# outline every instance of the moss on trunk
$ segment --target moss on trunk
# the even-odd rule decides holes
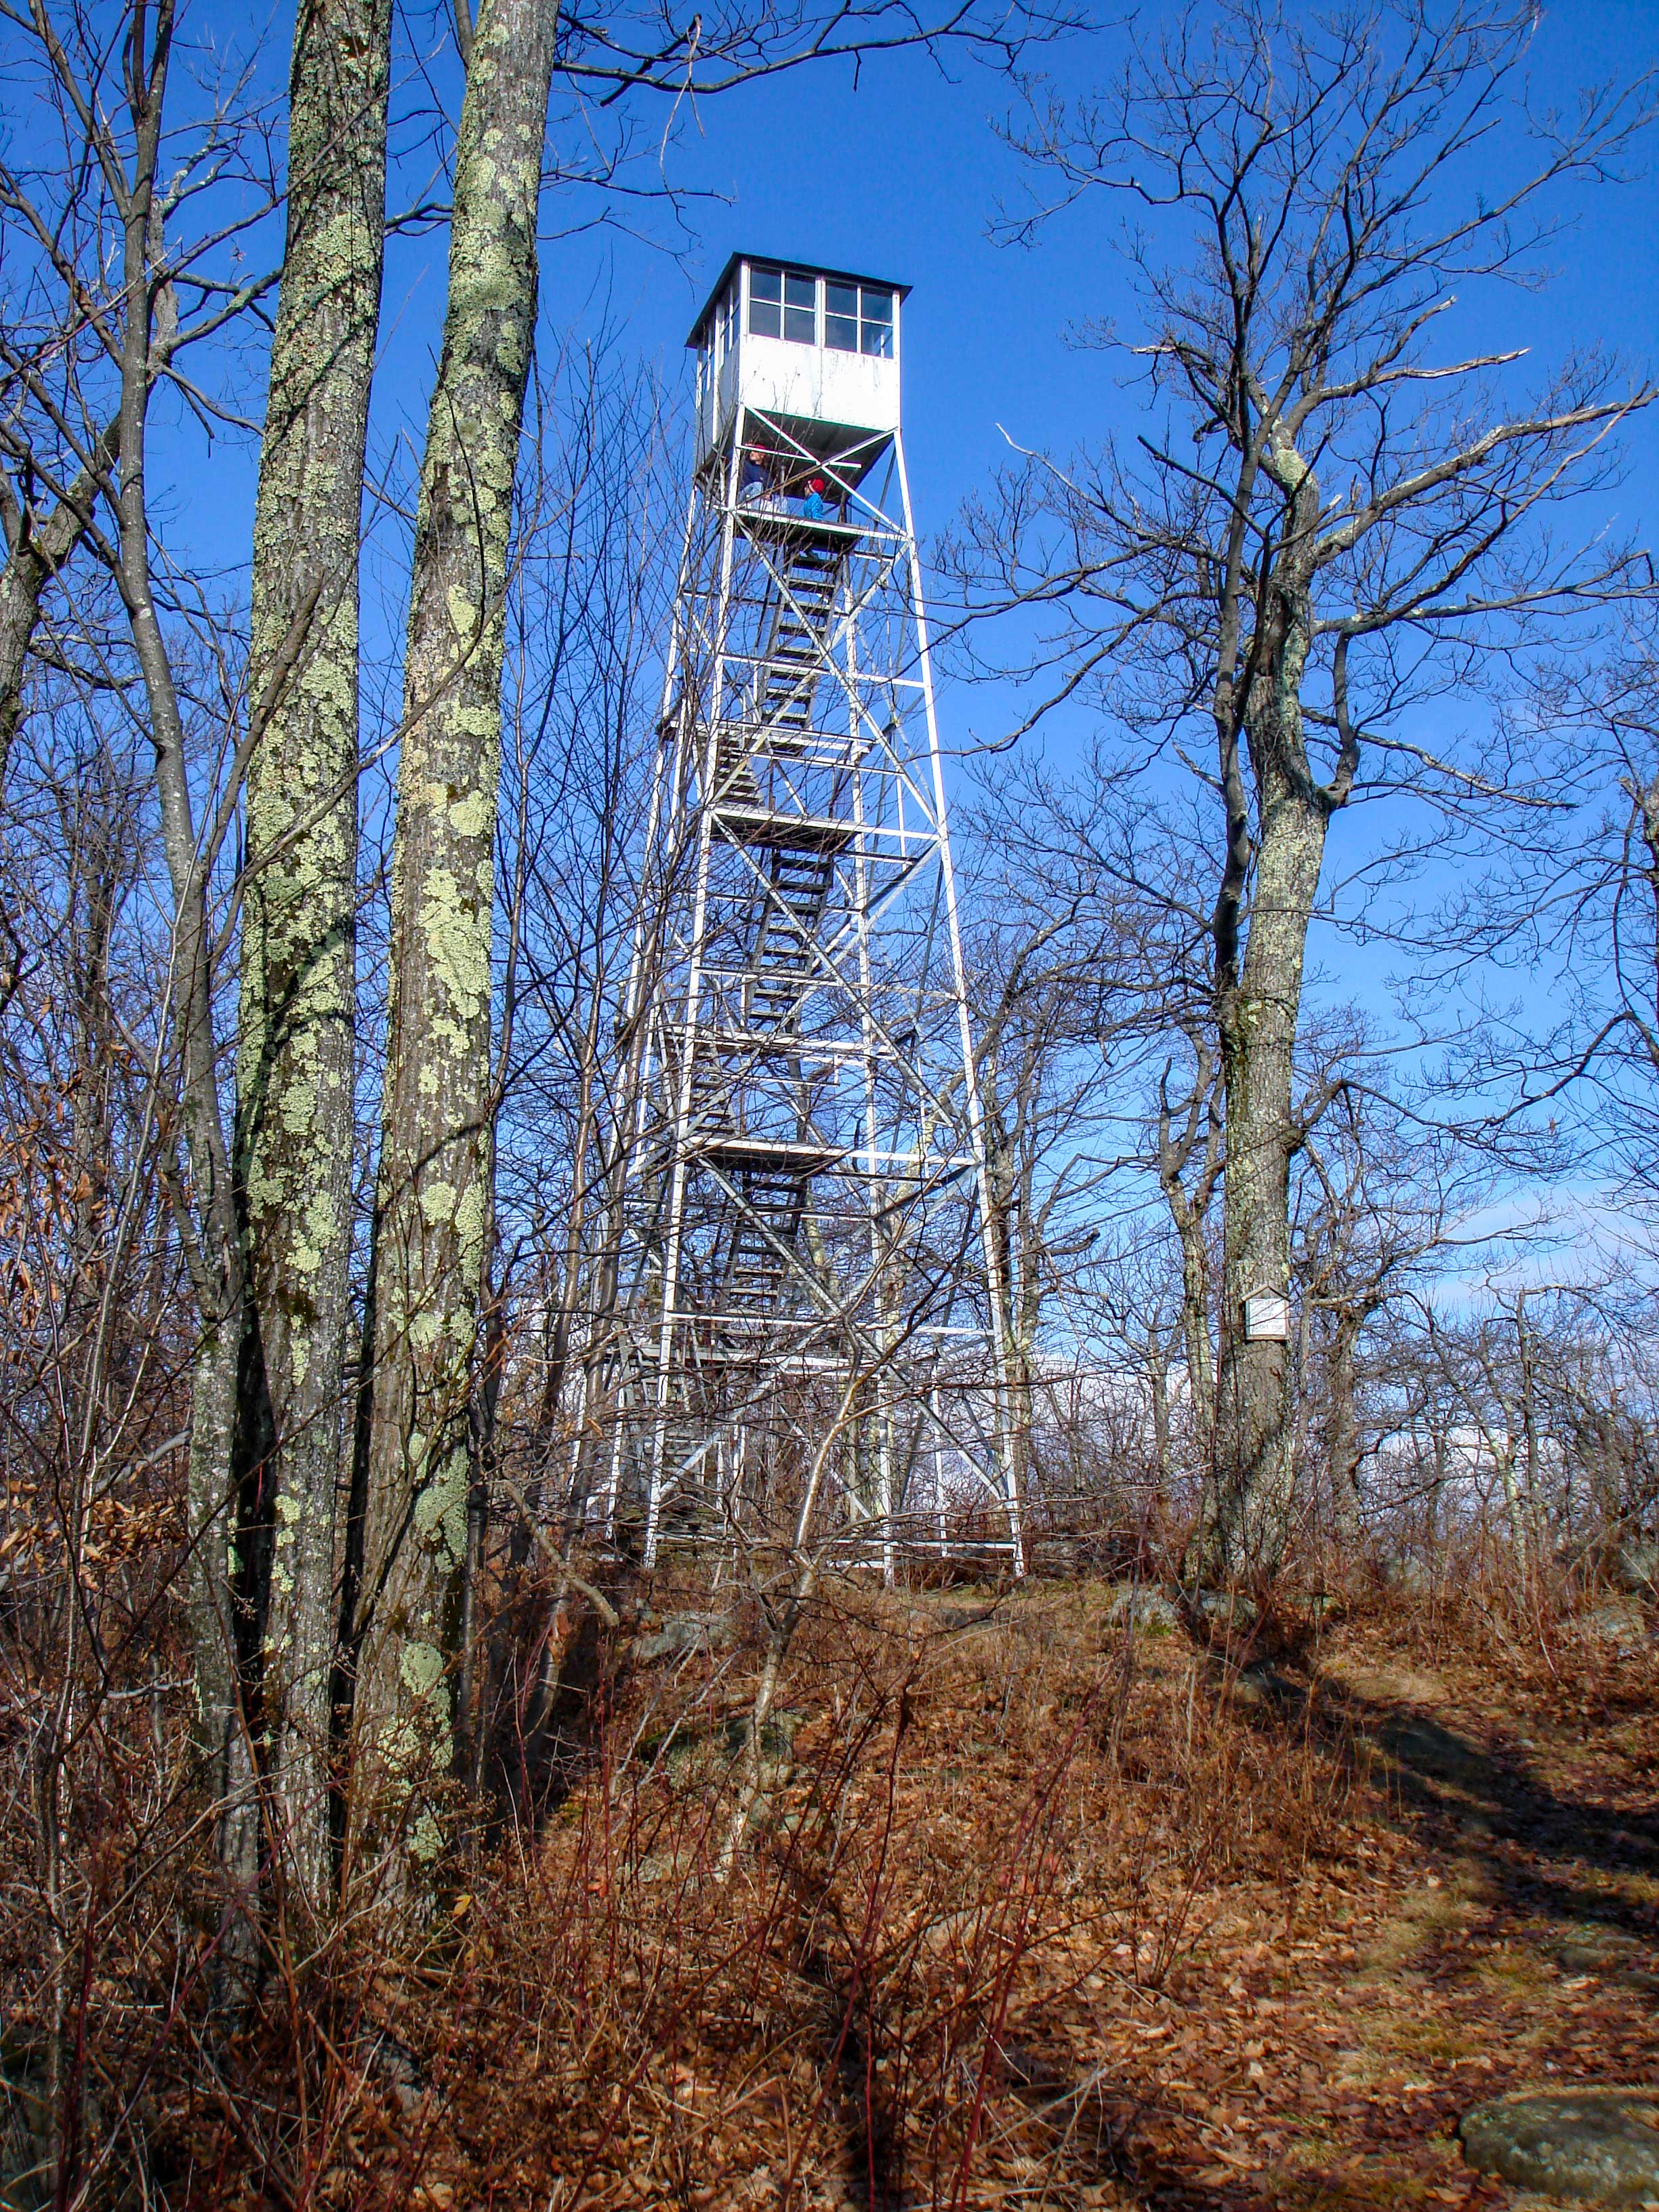
[[[359,516],[383,257],[390,0],[320,0],[299,10],[291,70],[288,225],[254,526],[249,712],[270,718],[250,765],[238,1068],[239,1182],[275,1449],[264,1486],[270,1505],[263,1697],[283,1827],[300,1887],[320,1905],[327,1869],[327,1765],[354,1129]]]
[[[493,889],[507,578],[516,464],[538,301],[536,224],[556,21],[550,0],[486,0],[477,23],[458,143],[445,335],[424,452],[414,558],[392,896],[392,976],[377,1212],[374,1363],[363,1501],[362,1613],[357,1624],[354,1818],[360,1838],[428,1860],[440,1850],[453,1740],[453,1684],[466,1538],[471,1396],[492,1168],[489,1048]]]
[[[1316,783],[1306,751],[1302,692],[1312,638],[1311,580],[1321,501],[1316,475],[1280,430],[1270,428],[1262,465],[1283,499],[1283,525],[1254,639],[1242,718],[1254,782],[1254,822],[1237,821],[1253,851],[1244,957],[1238,963],[1232,932],[1218,949],[1215,1009],[1225,1104],[1222,1287],[1213,1462],[1194,1552],[1198,1570],[1231,1583],[1273,1577],[1282,1565],[1291,1535],[1293,1505],[1288,1341],[1245,1334],[1246,1302],[1257,1293],[1288,1297],[1290,1277],[1289,1182],[1291,1162],[1302,1140],[1293,1105],[1295,1057],[1308,933],[1317,895],[1332,796]],[[1242,908],[1246,879],[1238,878],[1233,892]]]

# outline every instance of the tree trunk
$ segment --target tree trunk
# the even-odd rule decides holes
[[[1154,1456],[1158,1489],[1158,1500],[1161,1510],[1167,1504],[1172,1472],[1168,1382],[1168,1352],[1162,1332],[1156,1323],[1149,1323],[1146,1334],[1146,1354],[1153,1431]]]
[[[1517,1296],[1516,1327],[1524,1479],[1522,1512],[1528,1558],[1542,1563],[1544,1525],[1540,1492],[1534,1348],[1526,1315],[1526,1291]]]
[[[1292,1109],[1293,1060],[1307,934],[1322,862],[1327,814],[1318,797],[1299,779],[1272,774],[1261,777],[1260,830],[1248,941],[1240,984],[1221,994],[1219,1027],[1226,1107],[1221,1355],[1217,1395],[1214,1563],[1228,1581],[1275,1573],[1282,1563],[1291,1532],[1291,1470],[1288,1424],[1288,1343],[1276,1339],[1244,1337],[1244,1301],[1259,1291],[1287,1296],[1290,1279],[1289,1167],[1297,1140]],[[1275,705],[1281,717],[1297,711],[1283,696]]]
[[[1189,1206],[1184,1206],[1176,1218],[1182,1256],[1182,1337],[1188,1369],[1193,1426],[1194,1456],[1200,1469],[1207,1472],[1213,1444],[1214,1382],[1209,1317],[1209,1269],[1203,1217]]]
[[[76,1401],[64,1407],[65,1462],[76,1453],[82,1437],[96,1450],[104,1392],[95,1322],[106,1287],[114,1158],[112,1097],[118,1078],[113,1042],[118,1028],[112,996],[111,956],[118,908],[135,878],[135,846],[128,787],[118,781],[112,757],[106,750],[100,754],[95,783],[75,823],[67,905],[74,954],[75,1046],[70,1150],[76,1184],[70,1231],[70,1261],[64,1329],[66,1344],[88,1347]]]
[[[996,1102],[997,1070],[992,1066],[984,1120],[988,1185],[992,1212],[991,1244],[996,1256],[998,1281],[988,1284],[989,1307],[1001,1347],[1002,1384],[1006,1393],[1006,1481],[1012,1510],[1019,1515],[1030,1486],[1034,1452],[1034,1394],[1031,1356],[1038,1292],[1016,1228],[1024,1184],[1001,1106]],[[1022,1218],[1021,1228],[1030,1220],[1029,1208]]]
[[[102,471],[113,459],[118,438],[118,416],[100,439],[94,465],[82,471],[38,527],[28,513],[15,508],[5,515],[5,531],[9,557],[0,580],[0,800],[5,793],[10,750],[21,718],[26,668],[46,586],[74,553],[98,497]]]
[[[441,1848],[453,1747],[453,1676],[466,1542],[469,1408],[492,1168],[489,1034],[493,887],[507,565],[516,460],[537,307],[536,218],[556,17],[551,0],[485,0],[476,29],[457,149],[447,323],[423,461],[415,550],[392,884],[392,977],[376,1224],[376,1312],[358,1622],[353,1831],[363,1844],[428,1863]]]
[[[1185,1358],[1191,1415],[1192,1456],[1207,1492],[1211,1479],[1214,1414],[1214,1379],[1210,1328],[1210,1267],[1206,1231],[1209,1206],[1222,1166],[1222,1121],[1215,1086],[1215,1062],[1207,1042],[1195,1042],[1195,1069],[1183,1130],[1176,1133],[1167,1100],[1161,1102],[1158,1137],[1158,1176],[1178,1238],[1182,1263],[1181,1339]],[[1196,1155],[1199,1164],[1190,1190],[1182,1178]]]
[[[1449,1453],[1449,1443],[1447,1431],[1450,1419],[1449,1408],[1443,1419],[1438,1418],[1437,1408],[1431,1416],[1436,1420],[1432,1434],[1432,1471],[1428,1520],[1427,1538],[1430,1546],[1437,1546],[1441,1536],[1443,1497],[1447,1477]]]
[[[1531,1552],[1527,1519],[1516,1477],[1516,1464],[1521,1442],[1512,1432],[1506,1432],[1498,1458],[1498,1470],[1511,1546],[1518,1579],[1523,1590],[1531,1588]]]
[[[219,1095],[209,895],[211,853],[197,829],[180,702],[151,586],[146,484],[147,408],[152,381],[159,236],[152,216],[173,16],[170,0],[157,13],[149,77],[133,94],[133,182],[123,212],[125,301],[115,509],[116,576],[145,691],[162,842],[173,897],[170,1023],[191,1188],[180,1224],[188,1239],[201,1327],[193,1366],[188,1477],[189,1607],[195,1680],[197,1745],[204,1778],[219,1811],[221,1859],[234,1887],[249,1896],[258,1880],[258,1826],[252,1786],[251,1727],[240,1662],[246,1644],[239,1586],[240,1494],[234,1447],[243,1297],[242,1259]],[[249,1961],[249,1923],[242,1919],[222,1949],[233,1972]]]
[[[238,1068],[239,1175],[246,1210],[249,1277],[274,1442],[267,1482],[275,1510],[263,1665],[276,1809],[300,1893],[321,1909],[328,1868],[329,1714],[351,1225],[354,1093],[359,544],[362,482],[382,270],[390,0],[319,0],[300,8],[290,74],[288,224],[254,522],[249,712],[269,714],[249,768]]]
[[[1336,1540],[1350,1552],[1357,1548],[1364,1537],[1358,1478],[1361,1454],[1355,1400],[1355,1352],[1364,1315],[1358,1310],[1345,1307],[1337,1313],[1328,1371],[1332,1405],[1329,1436],[1329,1475],[1333,1530]]]

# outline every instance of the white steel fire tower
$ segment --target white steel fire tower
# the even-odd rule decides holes
[[[810,1526],[816,1535],[890,1566],[895,1552],[977,1521],[1023,1565],[1019,1508],[1009,1484],[1000,1358],[999,1257],[989,1209],[924,608],[900,426],[901,286],[868,277],[734,255],[690,332],[697,373],[695,472],[660,723],[639,932],[622,1028],[629,1062],[613,1329],[595,1380],[614,1413],[601,1492],[608,1519],[653,1562],[662,1541]]]

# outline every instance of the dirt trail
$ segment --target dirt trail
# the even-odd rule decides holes
[[[1622,1650],[1565,1632],[1523,1649],[1468,1599],[1455,1612],[1372,1595],[1219,1656],[1175,1633],[1133,1635],[1109,1585],[1079,1583],[963,1606],[842,1591],[801,1636],[780,1702],[798,1717],[789,1765],[729,1885],[717,1870],[732,1813],[719,1775],[625,1753],[668,1709],[726,1713],[744,1690],[738,1644],[639,1671],[613,1723],[623,1752],[573,1787],[542,1838],[532,1891],[514,1865],[471,1907],[450,1996],[422,2006],[399,2033],[431,2039],[446,2096],[414,2202],[514,2212],[951,2211],[1343,2212],[1509,2203],[1512,2192],[1467,2170],[1452,2131],[1469,2106],[1523,2084],[1650,2082],[1659,2072],[1659,1679],[1651,1644]],[[392,2116],[387,2155],[408,2154]]]
[[[1637,2082],[1659,2075],[1659,1750],[1649,1675],[1585,1655],[1591,1694],[1511,1680],[1339,1645],[1315,1674],[1301,1724],[1328,1740],[1348,1729],[1364,1778],[1352,1825],[1375,1841],[1358,1845],[1347,1867],[1310,1867],[1289,1930],[1262,1926],[1262,1899],[1213,1899],[1212,1934],[1170,1976],[1168,2003],[1142,2024],[1071,2023],[1066,2040],[1109,2054],[1122,2179],[1074,2193],[1073,2202],[1279,2207],[1327,2212],[1389,2204],[1505,2204],[1513,2192],[1467,2171],[1452,2131],[1469,2105],[1528,2082]],[[1282,1702],[1269,1725],[1294,1725]]]

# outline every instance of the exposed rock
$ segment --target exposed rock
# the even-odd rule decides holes
[[[1565,1972],[1577,1973],[1616,1970],[1628,1963],[1638,1949],[1633,1940],[1619,1931],[1603,1929],[1589,1923],[1579,1923],[1558,1945],[1557,1957]]]
[[[995,1601],[969,1606],[949,1605],[940,1607],[938,1616],[940,1626],[948,1631],[975,1626],[993,1620],[999,1611]]]
[[[752,1715],[744,1711],[721,1717],[690,1717],[641,1741],[635,1756],[648,1764],[660,1762],[663,1773],[678,1785],[726,1777],[748,1751],[753,1728]],[[793,1771],[793,1741],[803,1716],[789,1710],[775,1709],[762,1724],[758,1741],[761,1784],[769,1790],[787,1781]]]
[[[1640,1645],[1647,1638],[1647,1624],[1641,1605],[1635,1600],[1626,1597],[1609,1600],[1577,1616],[1577,1625],[1581,1632],[1598,1642],[1630,1648]]]
[[[647,1665],[666,1659],[680,1657],[699,1650],[710,1651],[728,1647],[736,1638],[736,1619],[730,1613],[681,1613],[665,1615],[657,1631],[635,1638],[629,1653],[635,1664]]]
[[[1181,1626],[1181,1615],[1176,1607],[1158,1588],[1126,1582],[1116,1588],[1108,1610],[1108,1621],[1121,1628],[1127,1621],[1135,1632],[1155,1635],[1171,1633]]]
[[[1028,1567],[1042,1573],[1070,1578],[1086,1571],[1086,1549],[1073,1534],[1045,1534],[1029,1536],[1027,1543]]]
[[[1635,1594],[1659,1593],[1659,1541],[1649,1540],[1630,1540],[1620,1545],[1617,1556],[1616,1571],[1618,1578],[1625,1589]]]
[[[1651,1949],[1624,1931],[1587,1921],[1569,1929],[1557,1948],[1556,1957],[1564,1972],[1571,1975],[1595,1974],[1625,1987],[1659,1992],[1659,1976],[1650,1972]]]
[[[1659,2090],[1584,2087],[1521,2093],[1480,2106],[1466,2115],[1458,2130],[1468,2164],[1516,2186],[1553,2196],[1613,2206],[1634,2206],[1659,2197]]]
[[[1258,1618],[1258,1608],[1253,1601],[1240,1592],[1218,1590],[1200,1590],[1190,1594],[1188,1601],[1192,1613],[1208,1625],[1238,1631],[1252,1628]]]

